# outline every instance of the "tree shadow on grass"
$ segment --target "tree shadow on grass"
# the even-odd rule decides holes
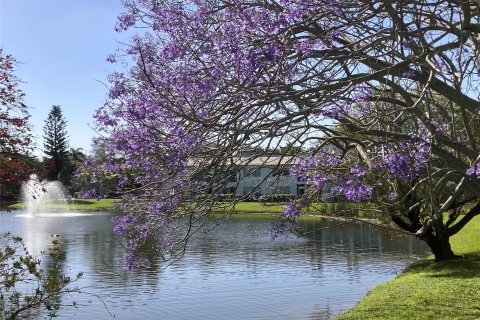
[[[437,262],[430,260],[421,261],[410,266],[405,270],[405,273],[427,273],[427,277],[440,278],[444,277],[459,278],[474,278],[480,277],[480,251],[465,255],[456,260]]]

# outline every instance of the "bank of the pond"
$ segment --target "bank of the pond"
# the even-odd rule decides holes
[[[382,220],[382,216],[373,214],[368,210],[364,210],[373,206],[373,204],[367,203],[358,203],[352,204],[339,202],[337,203],[325,203],[315,202],[302,209],[302,215],[309,216],[307,215],[339,217],[349,216],[364,219]],[[285,204],[273,203],[251,202],[239,202],[234,205],[230,203],[223,203],[219,202],[214,208],[213,211],[217,213],[251,213],[274,214],[282,214],[285,208]]]
[[[344,314],[336,318],[336,320],[365,319],[480,319],[480,303],[478,298],[480,294],[480,216],[477,216],[462,230],[450,239],[455,253],[465,256],[460,260],[437,263],[431,260],[422,261],[415,263],[406,269],[403,274],[391,281],[380,285],[372,290],[353,308]]]
[[[217,204],[213,211],[216,213],[232,212],[237,214],[246,213],[278,214],[283,212],[285,205],[281,204],[266,204],[258,202],[239,202],[233,206],[229,203],[225,203],[223,206],[222,203]]]
[[[118,210],[116,204],[118,204],[121,199],[103,199],[99,200],[93,199],[82,199],[72,198],[66,202],[62,202],[46,203],[45,208],[58,211],[62,210],[77,211],[112,211]],[[8,208],[13,209],[25,209],[27,205],[24,203],[19,203],[8,206]]]
[[[73,198],[65,202],[61,202],[45,203],[44,205],[47,209],[58,210],[66,210],[73,211],[77,210],[82,211],[113,211],[118,210],[118,205],[121,200],[119,199],[103,199],[99,200],[93,199],[83,199]],[[274,214],[283,212],[284,205],[274,204],[264,204],[257,202],[241,202],[236,204],[232,211],[235,213],[267,213]],[[214,210],[215,213],[230,212],[231,206],[226,206],[218,205]],[[8,206],[9,209],[25,209],[28,205],[25,203],[17,203]]]
[[[93,199],[83,199],[73,198],[66,202],[45,203],[45,207],[49,209],[61,210],[62,209],[70,210],[95,211],[109,211],[116,210],[118,203],[122,200],[118,199],[103,199],[99,200]],[[275,214],[283,212],[285,205],[283,204],[252,202],[239,202],[232,208],[231,203],[226,203],[223,206],[221,202],[214,207],[214,212],[219,213],[231,211],[235,213],[250,213]],[[338,206],[337,204],[323,203],[312,205],[309,209],[310,212],[324,213],[331,212]],[[10,209],[22,209],[26,208],[26,203],[17,203],[9,206]]]
[[[233,217],[237,218],[257,216],[261,217],[278,216],[282,214],[286,204],[253,202],[238,202],[233,207],[231,203],[218,203],[213,209],[212,217],[225,218],[225,214],[232,214]],[[66,210],[71,211],[94,212],[102,211],[113,212],[120,212],[119,205],[122,199],[103,199],[99,200],[93,199],[84,199],[72,198],[66,202],[57,202],[43,204],[48,210],[59,211]],[[348,204],[342,203],[314,203],[304,208],[300,219],[304,220],[324,218],[346,220],[340,215],[336,215],[340,210],[344,210]],[[376,218],[363,213],[358,209],[353,216],[356,218],[369,222],[380,223],[381,221]],[[25,209],[27,205],[24,203],[18,203],[8,206],[9,209]],[[365,207],[370,204],[364,204]]]

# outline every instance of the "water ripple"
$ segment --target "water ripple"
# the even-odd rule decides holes
[[[286,237],[272,242],[266,233],[276,222],[265,220],[231,220],[218,227],[211,233],[201,233],[191,244],[183,259],[166,269],[125,271],[120,260],[123,250],[112,232],[111,216],[106,214],[64,215],[54,214],[27,218],[20,214],[13,215],[5,213],[0,215],[0,230],[10,230],[23,235],[28,245],[38,252],[48,246],[52,234],[57,234],[68,253],[64,270],[73,273],[84,271],[84,277],[76,284],[84,289],[82,294],[64,297],[65,301],[75,300],[81,306],[77,309],[64,308],[60,312],[60,319],[108,319],[110,311],[118,319],[239,319],[328,319],[352,306],[372,287],[395,276],[412,261],[411,256],[423,254],[426,248],[414,240],[388,231],[357,224],[332,225],[326,229],[316,225],[302,226],[307,229],[320,229],[304,238]]]

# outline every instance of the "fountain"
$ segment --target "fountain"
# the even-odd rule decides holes
[[[21,194],[21,201],[27,204],[27,214],[30,215],[41,214],[56,211],[61,208],[63,213],[64,212],[69,210],[63,205],[67,203],[67,199],[65,189],[59,181],[40,181],[36,175],[32,175],[28,181],[22,185]],[[56,204],[59,204],[56,209]]]

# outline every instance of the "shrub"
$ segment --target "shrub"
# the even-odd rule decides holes
[[[237,194],[233,194],[234,193],[230,194],[219,194],[217,197],[217,201],[222,202],[237,201],[242,199],[243,195]]]
[[[62,264],[65,260],[66,252],[60,248],[60,243],[56,240],[52,241],[52,248],[49,249],[48,255],[44,254],[44,256],[49,262],[49,269],[43,269],[41,265],[41,260],[29,253],[24,243],[22,238],[12,236],[9,232],[0,236],[0,319],[23,319],[33,317],[35,312],[46,311],[49,317],[55,317],[56,311],[61,307],[61,294],[67,292],[79,292],[79,288],[73,288],[69,287],[73,281],[80,278],[83,274],[79,273],[74,279],[64,276],[61,272],[61,268]]]
[[[258,201],[263,203],[270,202],[274,202],[278,203],[283,202],[283,203],[288,202],[296,198],[294,195],[288,194],[266,194],[258,197]]]

